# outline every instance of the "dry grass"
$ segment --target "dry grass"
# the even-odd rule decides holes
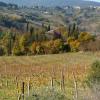
[[[2,86],[0,86],[0,97],[4,98],[2,99],[0,99],[1,100],[5,100],[4,97],[6,96],[7,98],[7,100],[16,100],[16,99],[12,97],[17,97],[18,93],[16,92],[21,91],[21,82],[25,81],[27,86],[28,77],[29,79],[30,77],[30,82],[32,87],[34,87],[49,86],[50,84],[51,76],[53,76],[55,80],[55,85],[58,86],[60,85],[61,73],[62,68],[64,70],[65,80],[65,85],[70,88],[73,87],[73,78],[72,73],[74,72],[77,77],[77,79],[79,83],[79,87],[81,87],[82,84],[81,83],[84,79],[84,78],[87,74],[89,67],[92,63],[94,60],[99,59],[100,61],[100,58],[99,53],[69,53],[65,54],[49,55],[34,56],[31,56],[15,57],[14,56],[10,57],[0,57],[0,78],[1,76],[0,84],[2,84]],[[18,81],[19,85],[19,89],[16,90],[16,81]],[[9,85],[7,86],[6,87],[7,82],[7,80]]]

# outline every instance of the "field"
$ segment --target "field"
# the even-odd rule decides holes
[[[69,98],[73,96],[74,96],[75,92],[73,88],[74,88],[74,83],[75,79],[77,80],[80,97],[81,99],[78,100],[94,100],[92,94],[92,99],[88,98],[84,99],[82,99],[85,94],[86,97],[87,93],[88,92],[83,92],[83,90],[86,91],[88,90],[84,89],[83,88],[83,84],[82,84],[93,61],[98,60],[96,59],[100,60],[100,53],[93,53],[89,52],[87,53],[83,53],[79,52],[81,53],[69,53],[53,55],[48,55],[32,56],[13,57],[15,56],[7,57],[6,56],[0,57],[0,100],[19,100],[18,97],[21,94],[22,90],[22,85],[23,81],[25,84],[25,88],[24,90],[25,96],[26,98],[27,94],[32,95],[30,94],[34,91],[32,90],[37,90],[42,87],[52,87],[50,86],[57,88],[59,91],[64,89],[65,93],[67,93],[67,94]],[[63,83],[65,84],[61,85],[60,84],[62,80],[65,82]],[[30,83],[30,89],[28,88],[29,86]],[[55,82],[52,84],[53,80]],[[61,78],[63,78],[62,76],[64,76],[64,79]],[[90,92],[87,94],[90,95]],[[21,98],[20,100],[22,100]],[[62,74],[63,72],[63,75]]]

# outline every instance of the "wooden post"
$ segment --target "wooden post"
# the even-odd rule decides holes
[[[6,82],[6,86],[8,87],[8,79]]]
[[[18,79],[16,75],[15,79],[16,89],[18,89]]]
[[[17,75],[15,78],[15,81],[17,81]]]
[[[51,86],[52,90],[54,86],[54,80],[52,76],[51,78]]]
[[[7,67],[5,63],[5,73],[7,73]]]
[[[16,87],[18,90],[18,80],[16,83]]]
[[[73,74],[73,78],[74,82],[75,94],[75,100],[78,100],[78,86],[76,77],[74,71]]]
[[[65,91],[65,81],[64,74],[64,70],[62,70],[61,73],[61,90],[64,91]]]
[[[30,94],[30,80],[29,80],[27,85],[28,91],[28,97]]]
[[[1,81],[0,86],[1,88],[3,85]]]
[[[25,84],[26,83],[22,82],[22,99],[24,100],[24,88]]]
[[[19,95],[18,98],[18,100],[21,100],[21,95]]]
[[[54,68],[52,68],[51,79],[51,87],[53,90],[54,86],[54,82],[55,72]]]
[[[17,80],[16,85],[17,93],[19,93],[18,85],[19,86],[18,81]]]

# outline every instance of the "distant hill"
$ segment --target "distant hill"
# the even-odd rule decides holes
[[[36,5],[41,6],[68,6],[66,5],[73,6],[80,6],[84,7],[89,6],[100,6],[100,2],[89,1],[83,0],[0,0],[1,1],[8,3],[12,3],[17,4],[21,6],[23,5],[28,6],[38,6]]]
[[[8,5],[6,3],[2,2],[0,2],[0,7],[4,7],[2,6],[6,7]]]

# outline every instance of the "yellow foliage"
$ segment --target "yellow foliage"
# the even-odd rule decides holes
[[[75,40],[70,42],[71,50],[74,51],[78,51],[78,50],[80,43],[78,40]]]
[[[70,44],[70,42],[73,42],[75,40],[74,37],[70,37],[67,39],[67,43]]]
[[[31,50],[34,55],[36,52],[37,43],[35,42],[34,41],[31,47]]]
[[[58,39],[54,41],[54,47],[58,47],[59,48],[62,44],[61,40],[59,39]]]
[[[89,33],[85,32],[81,32],[79,36],[79,41],[81,42],[90,40],[94,37]]]

